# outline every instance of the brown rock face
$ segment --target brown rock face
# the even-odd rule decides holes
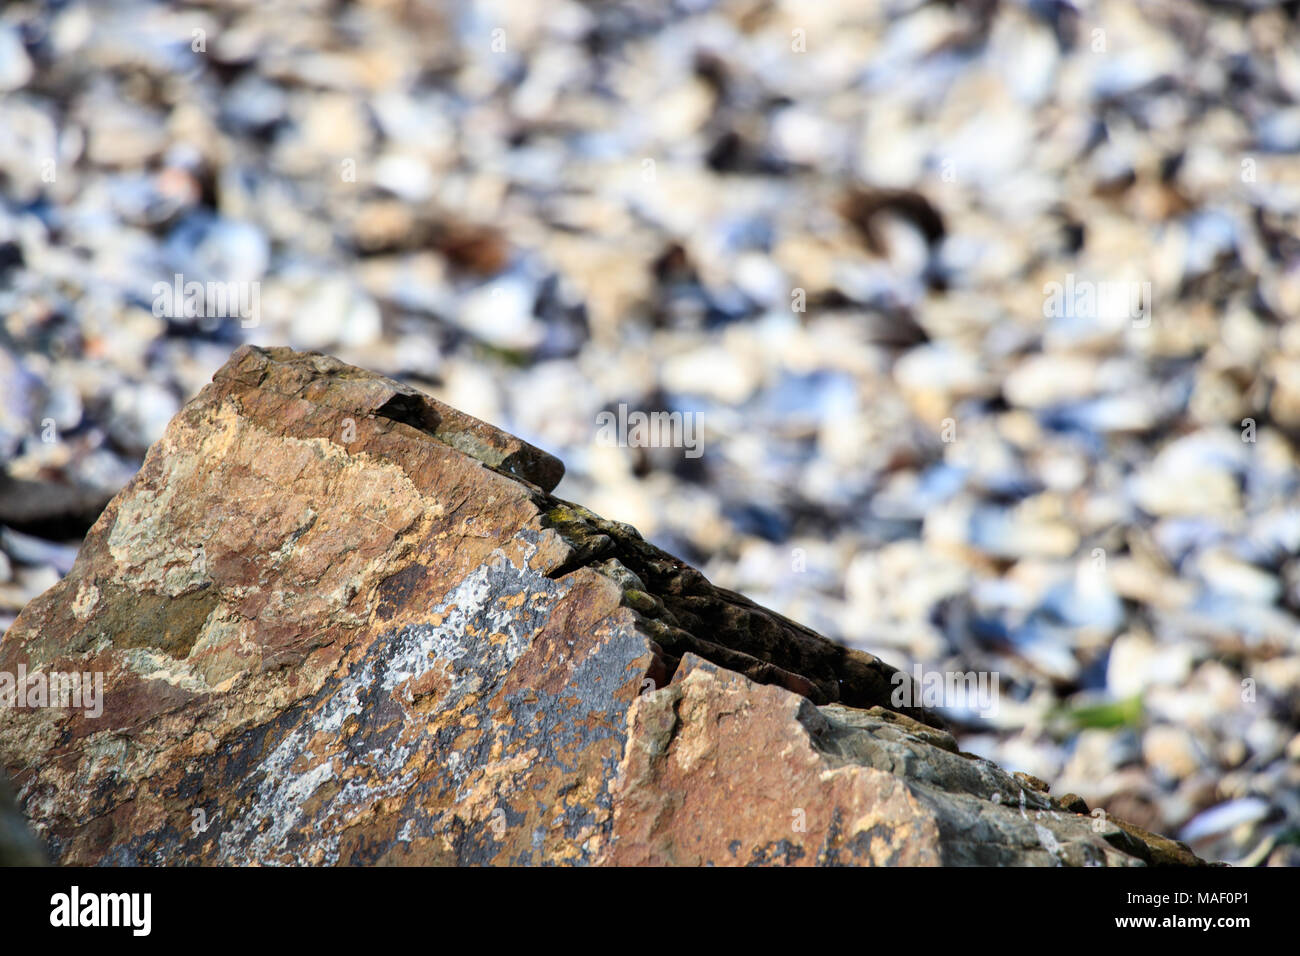
[[[468,864],[606,863],[1127,864],[1198,861],[1176,843],[1070,811],[989,763],[960,753],[938,719],[922,709],[891,706],[897,672],[872,656],[843,648],[708,581],[625,526],[549,496],[564,470],[555,458],[415,391],[320,355],[242,347],[172,422],[138,474],[97,520],[70,575],[27,607],[0,643],[0,674],[26,675],[28,693],[0,703],[0,765],[53,860],[73,864]],[[49,693],[44,703],[30,691],[34,674]]]

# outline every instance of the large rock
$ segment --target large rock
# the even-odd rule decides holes
[[[555,458],[410,389],[320,355],[242,347],[172,422],[135,477],[96,521],[69,576],[26,608],[0,644],[0,672],[103,674],[103,696],[96,706],[0,708],[0,763],[16,784],[23,809],[55,860],[65,863],[606,863],[1119,864],[1198,862],[1182,846],[1056,802],[1037,783],[960,752],[938,719],[924,710],[891,706],[895,670],[867,654],[846,649],[709,582],[626,527],[549,495],[564,470]]]

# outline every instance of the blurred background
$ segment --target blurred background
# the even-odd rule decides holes
[[[993,718],[949,707],[962,746],[1148,828],[1185,839],[1203,856],[1252,864],[1300,864],[1300,236],[1300,3],[1103,0],[681,0],[666,2],[404,0],[154,3],[8,2],[0,18],[0,629],[71,566],[79,539],[175,413],[242,341],[320,350],[415,385],[562,457],[569,471],[556,493],[637,528],[717,582],[899,667],[998,673],[1001,695]],[[596,416],[618,407],[698,414],[702,455],[599,443]],[[256,290],[257,323],[154,306],[175,274]],[[1053,282],[1072,290],[1137,289],[1140,311],[1100,297],[1053,296]]]

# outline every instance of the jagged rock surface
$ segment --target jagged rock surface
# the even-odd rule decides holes
[[[103,715],[51,708],[0,710],[0,765],[15,783],[23,810],[57,862],[77,864],[671,863],[1058,864],[1199,863],[1183,846],[1113,821],[1097,822],[984,760],[960,753],[939,719],[922,709],[891,707],[893,669],[867,654],[843,648],[710,582],[622,525],[550,496],[564,469],[552,456],[408,388],[321,355],[243,346],[172,422],[138,474],[96,521],[69,576],[26,608],[0,644],[0,670],[103,672]]]

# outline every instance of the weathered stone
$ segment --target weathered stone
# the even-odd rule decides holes
[[[1066,811],[1078,814],[1087,814],[1090,812],[1086,802],[1076,794],[1072,793],[1067,793],[1058,799],[1057,802]]]
[[[57,707],[0,708],[0,764],[16,783],[22,808],[56,860],[65,863],[600,863],[1124,864],[1188,862],[1169,841],[1067,812],[1040,788],[960,751],[940,720],[922,708],[894,707],[890,693],[904,676],[870,655],[846,649],[709,581],[624,526],[549,495],[563,469],[553,457],[400,385],[319,355],[243,347],[169,426],[135,478],[102,512],[66,579],[26,607],[0,644],[0,672],[103,674],[102,714]]]
[[[1112,844],[1125,835],[1112,823],[1096,834],[1089,819],[1060,812],[1042,795],[986,761],[958,754],[947,735],[875,707],[866,711],[837,704],[822,706],[774,687],[757,686],[740,676],[689,654],[669,687],[638,699],[632,710],[630,740],[614,786],[614,839],[607,861],[626,864],[684,865],[777,863],[907,865],[1131,865],[1138,861]]]

